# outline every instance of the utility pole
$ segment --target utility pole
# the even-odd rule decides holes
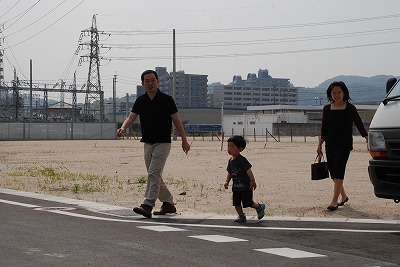
[[[18,88],[19,84],[18,78],[16,74],[16,70],[14,67],[14,80],[11,82],[13,83],[14,99],[13,103],[15,104],[15,121],[18,121],[19,117],[19,92]]]
[[[74,75],[72,87],[73,94],[72,99],[73,112],[72,117],[73,115],[73,121],[76,122],[77,122],[77,98],[76,91],[77,87],[76,82],[76,72],[74,72]]]
[[[92,27],[89,29],[81,32],[90,32],[91,40],[89,45],[90,47],[90,55],[84,57],[89,57],[89,67],[88,78],[86,86],[86,95],[85,100],[84,111],[85,121],[90,121],[98,119],[101,123],[104,119],[104,94],[102,91],[100,79],[100,63],[99,40],[99,34],[97,29],[96,16],[97,15],[93,15],[92,20]],[[93,104],[96,103],[96,106]]]
[[[126,106],[125,104],[126,110],[126,117],[128,117],[130,113],[129,108],[129,95],[130,94],[126,93]],[[126,129],[127,133],[128,136],[130,136],[130,128]]]
[[[48,94],[47,86],[45,83],[44,96],[43,100],[44,108],[44,115],[45,121],[48,121]]]
[[[29,114],[30,114],[29,118],[29,122],[32,122],[33,109],[32,102],[33,93],[32,92],[32,74],[33,76],[32,71],[32,59],[30,59],[30,110]]]
[[[175,29],[173,29],[173,85],[172,96],[175,101],[176,99],[176,51],[175,34]],[[177,139],[176,133],[174,127],[173,128],[173,140],[176,141]]]
[[[173,29],[173,85],[172,96],[175,101],[176,98],[176,66],[176,52],[175,35],[175,29]]]
[[[117,75],[114,75],[113,82],[113,107],[112,105],[113,111],[113,122],[116,123],[116,85]]]
[[[3,38],[0,38],[0,117],[6,118],[10,117],[8,104],[8,93],[9,95],[8,87],[6,87],[4,80],[4,68],[3,59],[4,51],[2,46],[2,42]],[[2,36],[2,31],[4,28],[4,24],[0,24],[0,36]]]
[[[4,51],[2,46],[2,42],[3,38],[0,38],[0,87],[2,87],[4,83],[4,68],[3,59]],[[1,24],[0,27],[0,36],[2,36],[2,31],[4,28],[4,24]],[[1,90],[0,92],[0,98],[1,96]]]
[[[64,112],[64,101],[65,103],[64,94],[64,87],[65,83],[62,79],[61,81],[61,89],[62,91],[60,93],[60,122],[62,122],[63,121],[65,116],[63,116]]]

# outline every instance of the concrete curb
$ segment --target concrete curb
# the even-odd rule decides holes
[[[143,217],[137,214],[130,208],[82,200],[73,199],[43,194],[21,191],[10,189],[0,188],[0,193],[31,198],[56,202],[71,205],[75,205],[81,208],[94,212],[106,214],[121,217]],[[328,218],[306,217],[296,217],[274,216],[269,217],[264,217],[261,221],[290,221],[313,222],[324,222],[357,223],[380,224],[400,224],[400,220],[363,219],[349,218]],[[188,219],[230,220],[234,220],[237,216],[228,215],[202,214],[191,215],[189,214],[173,214],[175,215],[155,216],[151,218]],[[248,216],[247,220],[259,220],[254,216]]]

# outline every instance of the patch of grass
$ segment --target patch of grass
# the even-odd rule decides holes
[[[147,181],[147,176],[141,176],[137,178],[135,182],[137,184],[142,184],[142,185],[146,183]]]
[[[40,169],[37,169],[37,171],[39,174],[39,175],[47,177],[55,177],[55,176],[59,177],[60,175],[52,168],[46,167],[44,167]]]
[[[33,167],[8,174],[15,177],[22,176],[37,177],[39,186],[43,190],[58,190],[67,188],[71,188],[74,193],[78,193],[80,191],[87,193],[100,192],[104,192],[110,188],[111,179],[106,176],[99,175],[87,173],[87,174],[80,173],[76,174],[71,172],[68,170],[57,170],[53,168],[49,167]],[[71,182],[75,182],[73,185],[67,185]],[[44,178],[43,184],[41,179],[41,178]],[[81,181],[81,184],[75,181]]]
[[[117,189],[122,190],[123,190],[124,186],[123,188],[124,185],[124,182],[120,180],[116,180],[117,185]]]
[[[15,172],[9,173],[9,176],[14,177],[18,177],[25,176],[25,174],[26,173],[17,171]]]
[[[72,192],[74,193],[78,193],[80,190],[80,184],[74,184],[72,188]]]
[[[187,191],[188,189],[187,181],[182,178],[178,179],[176,179],[173,177],[170,176],[166,178],[165,183],[168,185],[175,185],[176,188],[180,188],[183,191]]]

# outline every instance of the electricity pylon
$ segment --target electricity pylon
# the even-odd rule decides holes
[[[90,36],[91,38],[89,46],[90,48],[90,52],[89,56],[83,56],[85,57],[89,57],[89,68],[88,77],[86,85],[86,95],[85,100],[84,111],[85,121],[104,121],[104,92],[102,91],[100,79],[100,69],[99,34],[97,28],[96,19],[96,15],[93,15],[92,20],[92,27],[81,32],[90,32]]]

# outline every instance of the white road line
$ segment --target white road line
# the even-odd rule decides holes
[[[400,230],[381,230],[347,229],[323,228],[315,228],[283,227],[265,227],[245,226],[237,225],[239,226],[217,225],[200,224],[180,223],[164,223],[151,220],[151,221],[145,219],[135,220],[129,220],[110,218],[100,217],[69,212],[68,211],[52,210],[48,210],[48,212],[75,217],[96,220],[130,223],[152,224],[159,225],[194,227],[210,228],[233,229],[261,230],[269,230],[292,231],[309,231],[332,232],[342,232],[365,233],[400,233]],[[22,206],[34,208],[38,208],[39,206],[16,202],[4,200],[0,201],[9,204]]]
[[[168,232],[183,231],[187,231],[186,229],[176,228],[177,227],[163,226],[138,226],[138,228],[140,228],[154,231],[161,232]]]
[[[343,232],[366,233],[400,233],[400,230],[368,230],[346,229],[322,228],[313,228],[281,227],[264,227],[242,226],[214,225],[202,224],[180,223],[166,223],[154,221],[147,221],[146,219],[138,220],[126,220],[110,218],[106,218],[88,215],[74,213],[62,211],[47,211],[50,212],[70,216],[97,220],[112,221],[118,222],[133,223],[151,224],[164,225],[169,225],[191,227],[213,228],[232,229],[236,229],[259,230],[270,230],[293,231],[310,231],[333,232]]]
[[[247,240],[241,239],[227,236],[219,235],[198,235],[196,236],[188,236],[190,237],[199,239],[209,241],[218,243],[227,242],[238,242],[249,241]]]
[[[11,201],[0,199],[0,202],[3,203],[14,205],[26,207],[31,208],[37,208],[41,206],[39,206],[28,204],[17,202]]]
[[[277,255],[294,259],[303,258],[322,257],[326,257],[326,255],[317,254],[299,250],[288,248],[270,248],[266,249],[254,249],[257,251],[263,252],[271,254]]]
[[[85,207],[87,209],[94,208],[98,210],[104,210],[102,211],[113,210],[117,210],[123,208],[118,206],[105,204],[94,202],[82,200],[68,198],[62,197],[43,194],[41,194],[30,192],[20,191],[9,189],[4,188],[0,188],[0,193],[25,197],[44,200],[49,201],[72,205],[76,205],[81,207]]]

